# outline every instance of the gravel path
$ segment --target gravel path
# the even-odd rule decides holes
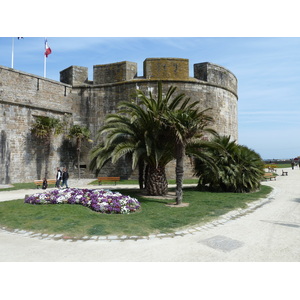
[[[143,239],[125,237],[121,240],[115,236],[105,237],[92,237],[75,241],[57,236],[38,235],[34,236],[27,232],[8,232],[0,229],[0,262],[64,262],[68,261],[75,262],[146,262],[300,262],[300,169],[292,170],[288,168],[288,176],[278,176],[277,181],[269,181],[264,183],[275,188],[269,198],[257,202],[246,210],[239,210],[223,216],[218,220],[201,227],[190,228],[184,231],[179,231],[174,235],[162,235],[150,236]],[[25,194],[30,194],[31,189],[26,191],[0,192],[1,201],[23,198]],[[86,182],[80,182],[75,185],[82,188]]]

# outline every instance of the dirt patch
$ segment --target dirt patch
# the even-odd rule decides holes
[[[168,192],[167,195],[161,196],[157,196],[141,195],[142,197],[150,199],[160,199],[171,200],[175,200],[176,198],[176,192]],[[174,203],[169,203],[165,204],[166,206],[171,207],[178,207],[176,208],[183,207],[188,207],[189,205],[189,203],[182,203],[179,205],[176,204],[176,202],[172,202]]]
[[[189,205],[189,203],[182,203],[178,205],[175,203],[169,203],[167,204],[166,205],[166,206],[171,207],[178,207],[176,208],[183,207],[188,207]]]
[[[174,192],[168,192],[166,195],[162,196],[154,196],[142,194],[141,196],[145,198],[152,199],[160,199],[175,200],[176,198],[176,193]]]

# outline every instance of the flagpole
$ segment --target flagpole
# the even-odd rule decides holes
[[[11,64],[11,68],[15,67],[14,66],[14,37],[12,37],[12,55]]]
[[[46,77],[46,55],[44,55],[44,77]]]
[[[44,78],[46,77],[46,55],[44,50]],[[45,51],[46,49],[46,38],[44,38],[44,49]]]

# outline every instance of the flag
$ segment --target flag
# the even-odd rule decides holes
[[[48,56],[48,55],[52,53],[52,51],[47,42],[47,39],[45,39],[45,53],[44,53],[47,58]]]

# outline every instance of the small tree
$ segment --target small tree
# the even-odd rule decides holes
[[[70,128],[68,136],[69,139],[75,139],[76,141],[77,160],[78,170],[78,179],[80,179],[80,158],[82,143],[85,140],[89,142],[91,142],[93,141],[89,139],[91,134],[89,129],[86,127],[82,127],[78,125],[74,125]]]
[[[35,122],[32,126],[31,129],[32,134],[37,138],[42,141],[45,146],[45,156],[48,157],[50,156],[51,143],[51,139],[53,135],[57,135],[63,132],[62,131],[63,126],[59,119],[49,117],[45,116],[37,116]],[[45,166],[45,178],[47,177],[48,171],[48,159],[46,159]]]

